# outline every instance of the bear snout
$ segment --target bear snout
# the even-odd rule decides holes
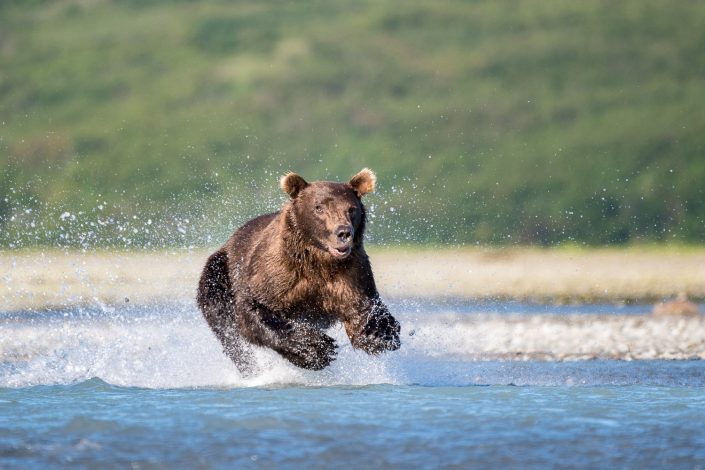
[[[341,259],[345,259],[350,255],[352,251],[354,228],[350,225],[338,225],[333,232],[334,240],[329,246],[329,252],[334,258]]]
[[[353,232],[353,227],[350,225],[340,225],[336,228],[335,233],[338,241],[342,244],[349,244],[352,238]]]

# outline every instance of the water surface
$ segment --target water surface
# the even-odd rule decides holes
[[[257,351],[259,373],[244,379],[229,362],[192,305],[54,310],[39,312],[0,313],[0,332],[3,336],[0,365],[0,468],[43,468],[47,466],[143,468],[241,467],[328,468],[337,466],[434,468],[441,467],[489,467],[542,468],[556,466],[601,467],[695,467],[705,465],[705,361],[483,361],[466,357],[457,350],[457,338],[449,338],[456,319],[473,313],[410,301],[395,306],[403,325],[415,325],[403,330],[403,349],[376,358],[351,350],[340,327],[331,331],[341,344],[339,358],[325,371],[313,372],[296,369],[269,351]],[[533,315],[516,304],[493,310]],[[571,313],[586,314],[608,307],[595,306]]]

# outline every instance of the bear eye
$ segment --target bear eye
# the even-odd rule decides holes
[[[322,214],[324,211],[322,206],[320,205],[316,205],[314,211],[318,214]]]
[[[348,213],[352,216],[356,214],[356,209],[355,207],[351,207],[348,209]]]

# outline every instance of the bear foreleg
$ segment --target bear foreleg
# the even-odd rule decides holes
[[[305,324],[284,319],[264,306],[254,301],[239,303],[237,307],[237,312],[240,319],[240,331],[244,338],[254,344],[270,348],[298,367],[313,370],[320,370],[326,367],[335,359],[337,347],[334,340],[320,330]]]

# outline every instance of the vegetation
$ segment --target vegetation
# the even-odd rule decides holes
[[[284,198],[278,190],[278,174],[292,169],[311,179],[343,179],[368,165],[379,174],[379,193],[370,197],[372,241],[379,243],[607,244],[640,241],[705,241],[705,85],[705,3],[644,0],[573,2],[557,1],[343,1],[339,2],[82,0],[4,1],[0,10],[0,248],[48,244],[85,246],[149,246],[220,243],[235,226],[258,212],[276,209]]]

